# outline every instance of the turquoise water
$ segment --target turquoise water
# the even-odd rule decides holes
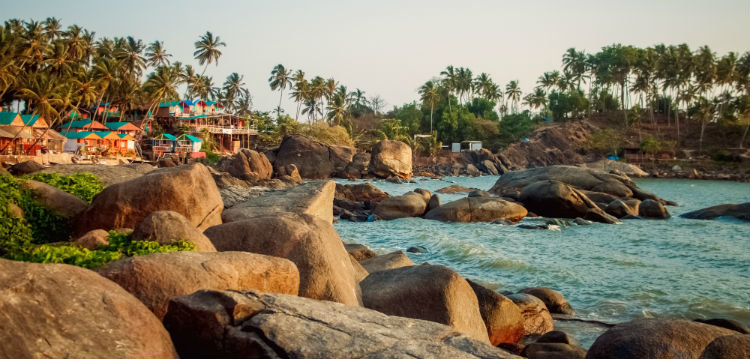
[[[750,224],[731,219],[708,221],[681,219],[678,214],[718,204],[750,202],[750,184],[713,181],[644,179],[636,181],[641,188],[678,203],[678,207],[667,207],[673,217],[668,220],[629,220],[620,225],[598,224],[563,227],[559,230],[531,230],[489,223],[444,223],[417,218],[412,218],[366,223],[339,222],[335,226],[343,241],[363,243],[381,254],[420,245],[428,250],[425,254],[408,254],[415,263],[427,262],[446,265],[466,277],[480,282],[498,291],[515,291],[526,287],[541,286],[558,290],[568,299],[580,318],[615,323],[643,317],[730,318],[750,325]],[[371,182],[393,196],[418,188],[435,190],[454,183],[487,190],[494,184],[498,176],[471,178],[447,177],[443,180],[418,179],[416,184],[394,184],[382,181]],[[602,331],[601,327],[559,321],[555,324],[588,347]],[[460,198],[466,194],[441,195],[443,203]],[[541,221],[530,217],[523,222]]]

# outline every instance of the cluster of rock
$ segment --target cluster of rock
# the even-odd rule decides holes
[[[496,155],[486,149],[460,152],[456,153],[444,153],[436,157],[432,157],[427,159],[422,159],[414,164],[416,174],[429,177],[438,176],[464,176],[501,175],[509,170],[506,163],[504,163],[502,157]]]

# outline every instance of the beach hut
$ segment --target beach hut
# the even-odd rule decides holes
[[[13,112],[0,112],[0,125],[20,126],[24,126],[24,123],[22,119],[20,114]]]
[[[128,152],[135,151],[135,141],[136,141],[135,137],[125,133],[124,133],[116,135],[121,139],[118,142],[118,147],[117,147],[119,152]]]
[[[80,148],[84,148],[86,152],[95,152],[98,146],[101,139],[102,138],[95,133],[90,131],[84,131],[78,132],[71,131],[62,133],[63,136],[67,138],[67,140],[64,145],[65,152],[76,152]]]
[[[176,150],[176,152],[200,152],[202,145],[202,140],[196,137],[189,134],[183,134],[177,138],[177,147],[181,150]]]
[[[140,128],[132,123],[128,122],[109,122],[105,124],[108,129],[117,133],[118,134],[127,134],[134,137],[140,132]]]
[[[103,131],[107,131],[110,129],[99,121],[91,120],[75,120],[61,125],[61,131],[66,132],[80,132]]]
[[[65,143],[67,142],[67,138],[53,129],[34,129],[34,138],[41,138],[44,142],[47,149],[54,152],[63,152],[65,149]]]
[[[102,139],[99,143],[101,147],[106,147],[108,151],[117,151],[119,142],[120,138],[115,132],[109,131],[96,131],[95,133]]]
[[[155,154],[160,154],[168,152],[173,152],[177,138],[170,134],[165,133],[157,137],[152,139],[152,149]]]

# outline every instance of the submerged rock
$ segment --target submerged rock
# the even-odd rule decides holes
[[[538,287],[534,287],[530,288],[526,288],[519,291],[519,292],[535,296],[544,302],[550,313],[570,315],[576,314],[575,312],[563,295],[556,291],[548,288]]]
[[[593,221],[612,224],[620,222],[617,219],[607,214],[603,211],[593,202],[581,192],[574,188],[560,181],[548,180],[543,180],[526,185],[519,196],[519,201],[530,211],[542,216],[556,218],[573,218],[580,217]]]
[[[387,198],[379,202],[375,207],[374,214],[381,218],[386,220],[410,217],[419,217],[425,214],[427,203],[421,194],[414,192],[407,192],[406,194]]]
[[[446,358],[469,359],[520,358],[483,342],[473,339],[448,326],[428,321],[386,315],[369,309],[286,295],[274,295],[251,291],[247,292],[218,291],[199,291],[193,294],[177,298],[170,303],[169,310],[164,322],[173,339],[181,357],[242,358],[254,357],[271,358]]]
[[[638,214],[640,217],[654,219],[667,219],[671,217],[669,213],[662,203],[650,199],[648,199],[641,202],[638,210]]]
[[[714,206],[682,214],[681,217],[691,219],[700,219],[704,220],[709,219],[715,219],[719,217],[733,217],[745,221],[750,221],[750,202],[746,203],[738,204],[726,204]]]

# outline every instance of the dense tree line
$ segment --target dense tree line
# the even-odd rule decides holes
[[[228,110],[238,115],[249,115],[253,99],[245,86],[243,75],[231,73],[222,84],[216,84],[205,72],[209,65],[217,63],[226,44],[210,32],[204,33],[195,44],[195,60],[204,68],[200,73],[191,65],[172,60],[162,41],[155,41],[149,44],[133,37],[97,38],[95,33],[75,25],[64,29],[58,19],[48,18],[43,21],[9,19],[0,28],[0,105],[9,106],[17,99],[17,107],[23,102],[22,112],[39,114],[53,124],[63,122],[71,111],[88,112],[100,103],[118,107],[124,118],[131,120],[139,113],[141,117],[158,107],[158,103],[182,99],[202,99],[218,101]],[[108,118],[93,118],[104,121]]]

